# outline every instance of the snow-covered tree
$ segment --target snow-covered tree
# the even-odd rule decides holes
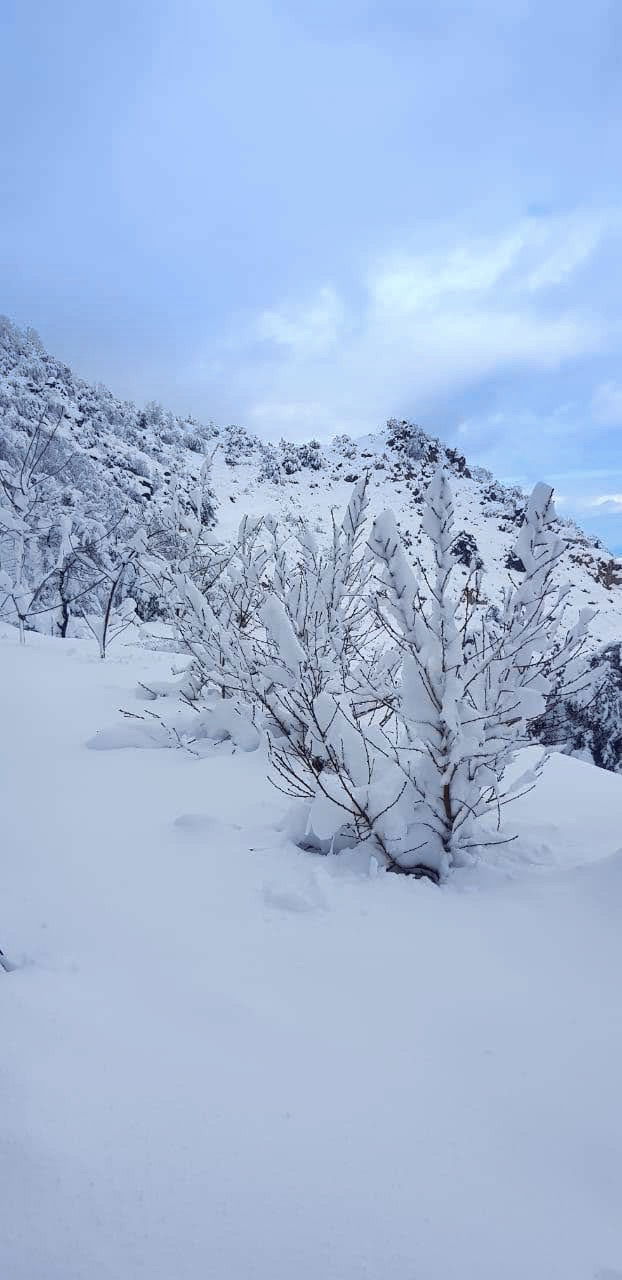
[[[235,540],[229,545],[214,543],[204,546],[199,571],[176,574],[174,583],[177,612],[176,626],[183,646],[193,657],[183,687],[186,698],[193,700],[204,690],[225,698],[244,697],[254,664],[253,647],[259,625],[259,612],[264,596],[262,577],[269,554],[270,538],[263,521],[243,517]]]
[[[313,797],[322,763],[316,749],[315,714],[319,695],[370,698],[368,635],[374,620],[368,599],[373,567],[365,550],[365,526],[369,480],[365,476],[357,483],[342,523],[334,522],[330,543],[321,549],[303,520],[286,529],[269,517],[242,520],[235,540],[228,546],[215,543],[204,548],[202,565],[175,577],[177,625],[182,645],[193,658],[177,689],[191,700],[213,696],[233,700],[250,715],[260,714],[267,730],[275,777],[292,794]]]
[[[117,530],[98,547],[97,563],[92,565],[99,575],[97,583],[93,585],[88,593],[89,604],[81,603],[77,612],[97,641],[100,659],[105,659],[110,644],[133,623],[136,613],[136,601],[128,594],[130,573],[139,571],[141,556],[147,553],[147,540],[144,530],[137,530],[126,542]],[[96,609],[89,607],[92,600],[96,603]]]
[[[510,581],[501,603],[492,607],[480,589],[481,569],[475,553],[465,585],[461,564],[468,542],[454,527],[453,502],[447,474],[439,468],[428,489],[422,528],[431,552],[411,564],[391,512],[378,516],[367,540],[368,475],[357,482],[342,522],[335,521],[328,544],[320,546],[304,520],[283,528],[272,518],[242,520],[236,538],[227,546],[202,537],[197,504],[181,521],[181,552],[170,557],[168,577],[180,641],[192,661],[175,688],[187,700],[211,709],[228,704],[227,719],[251,720],[266,730],[275,785],[304,803],[300,839],[327,850],[365,841],[391,870],[437,880],[483,845],[502,841],[501,807],[532,784],[540,765],[516,777],[510,768],[519,750],[530,742],[529,726],[580,654],[591,613],[585,610],[568,631],[563,624],[568,589],[555,583],[564,544],[558,535],[550,487],[535,486],[514,550],[523,570],[520,580]]]
[[[236,466],[250,458],[259,442],[244,427],[233,424],[226,427],[222,434],[222,439],[225,461],[228,466]]]
[[[616,642],[600,648],[591,655],[588,665],[582,664],[573,681],[557,682],[548,696],[545,712],[533,723],[532,730],[535,738],[548,746],[591,762],[599,767],[614,772],[622,772],[622,644]]]
[[[567,588],[555,585],[556,570],[564,548],[554,529],[552,490],[546,485],[535,486],[516,547],[525,569],[522,581],[508,587],[500,610],[485,612],[472,603],[479,593],[453,591],[453,502],[446,473],[438,470],[429,487],[423,527],[432,546],[432,571],[419,560],[416,573],[408,562],[391,513],[386,513],[375,520],[369,544],[383,568],[384,593],[379,596],[379,617],[402,657],[400,684],[386,701],[393,716],[378,748],[400,769],[408,784],[400,803],[412,809],[395,855],[405,871],[422,863],[441,875],[483,845],[501,840],[501,806],[534,782],[534,770],[512,780],[508,771],[519,750],[529,742],[528,723],[541,712],[550,686],[582,648],[591,614],[587,609],[567,633],[562,630]],[[496,814],[496,834],[487,819]]]
[[[389,847],[382,845],[381,820],[386,807],[386,761],[371,752],[359,722],[372,719],[376,711],[376,686],[384,667],[372,604],[372,564],[365,547],[369,478],[367,474],[357,482],[342,522],[335,521],[329,545],[319,548],[305,524],[298,525],[289,557],[277,555],[271,589],[260,612],[265,634],[255,646],[250,695],[263,707],[275,783],[288,794],[306,802],[303,842],[336,848],[375,836],[390,863]]]
[[[276,447],[269,443],[261,445],[259,470],[257,476],[259,482],[268,482],[276,484],[283,484],[283,478],[279,453]]]
[[[28,440],[10,456],[0,459],[0,615],[18,624],[22,643],[27,629],[42,612],[47,611],[47,596],[51,584],[56,578],[66,525],[60,505],[57,480],[68,461],[67,457],[55,458],[51,468],[44,464],[55,444],[63,416],[62,407],[50,424],[46,411],[42,412]]]
[[[71,624],[66,605],[77,584],[81,592],[86,587],[83,550],[122,518],[130,531],[158,526],[161,514],[169,508],[174,487],[184,501],[195,486],[197,453],[204,453],[218,432],[211,423],[204,427],[190,419],[179,419],[152,402],[143,410],[114,398],[104,386],[89,386],[45,351],[39,339],[30,331],[23,332],[0,316],[0,512],[0,568],[3,574],[0,601],[1,614],[22,626],[24,632],[33,627],[66,634]],[[215,523],[216,499],[209,485],[203,487],[202,523],[207,529]],[[71,526],[71,542],[80,549],[81,565],[61,551],[62,529]],[[137,597],[138,607],[153,611],[157,604],[153,595]],[[24,488],[33,462],[35,466],[26,494]],[[13,597],[19,597],[19,612]]]

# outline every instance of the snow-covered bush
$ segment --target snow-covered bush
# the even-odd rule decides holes
[[[97,568],[100,576],[98,582],[92,585],[87,594],[87,602],[74,609],[97,641],[100,658],[105,659],[110,644],[135,621],[136,601],[128,594],[131,574],[139,575],[141,571],[141,558],[147,554],[147,538],[144,530],[137,530],[130,539],[126,542],[117,529],[102,542],[98,549]],[[94,601],[97,608],[91,608]]]
[[[222,439],[225,461],[229,466],[236,466],[251,457],[257,442],[244,427],[234,424],[226,427],[222,434]]]
[[[172,502],[151,532],[150,545],[151,556],[143,557],[144,571],[160,596],[166,615],[175,628],[181,648],[191,655],[191,663],[176,690],[187,700],[194,702],[205,692],[215,692],[221,697],[233,697],[241,693],[241,682],[249,660],[248,639],[256,624],[264,589],[262,576],[273,542],[272,521],[243,518],[233,544],[220,543],[213,538],[201,515],[209,485],[211,458],[207,458],[192,495],[175,494]]]
[[[202,424],[193,417],[189,417],[182,423],[183,433],[183,444],[194,453],[205,454],[213,450],[213,439],[219,435],[218,429],[213,422]]]
[[[417,425],[406,420],[399,421],[394,418],[387,421],[387,442],[388,446],[411,461],[421,460],[427,458],[438,442],[434,441]]]
[[[324,460],[322,455],[320,442],[313,438],[311,441],[301,444],[298,448],[297,452],[301,467],[313,470],[320,470],[324,464]]]
[[[517,552],[526,568],[522,582],[507,588],[501,608],[490,612],[477,607],[478,592],[453,592],[453,502],[446,474],[438,470],[429,488],[423,526],[434,551],[432,573],[419,561],[416,574],[407,560],[391,512],[375,520],[369,544],[383,568],[384,594],[379,596],[379,611],[385,630],[403,658],[398,686],[385,701],[394,716],[378,747],[403,775],[407,785],[399,800],[405,827],[394,846],[394,857],[406,871],[419,862],[443,876],[451,865],[462,863],[477,847],[502,840],[501,807],[533,781],[534,773],[508,781],[508,770],[519,749],[529,742],[528,723],[543,711],[546,695],[582,648],[591,612],[585,609],[569,632],[563,632],[563,614],[567,588],[554,586],[555,570],[565,547],[552,528],[555,516],[550,487],[536,485],[517,541]],[[486,820],[496,815],[496,833]]]
[[[283,530],[273,519],[243,520],[231,546],[190,540],[191,553],[172,561],[171,592],[180,639],[193,660],[176,688],[184,698],[214,707],[214,699],[231,702],[235,714],[265,728],[275,784],[304,804],[300,841],[327,850],[365,841],[391,870],[439,879],[483,845],[503,841],[502,806],[533,783],[539,767],[511,781],[509,771],[518,751],[530,742],[529,723],[544,711],[545,699],[580,653],[591,611],[584,611],[570,632],[562,624],[567,591],[553,583],[564,545],[555,532],[551,489],[541,484],[533,492],[515,549],[524,569],[521,582],[509,583],[500,606],[491,607],[480,589],[481,572],[473,555],[469,577],[455,573],[462,545],[454,530],[452,497],[446,472],[438,470],[428,489],[423,525],[432,556],[411,564],[391,512],[377,516],[367,543],[368,475],[357,482],[342,523],[334,522],[331,541],[320,547],[303,520]]]
[[[282,439],[280,443],[280,465],[285,475],[292,475],[302,469],[320,470],[325,464],[319,441],[313,439],[308,442],[297,445]]]
[[[366,481],[352,498],[343,526],[335,525],[330,548],[320,550],[305,523],[300,521],[285,529],[270,517],[254,520],[244,516],[232,544],[209,543],[202,547],[200,556],[173,575],[176,594],[177,624],[182,645],[193,656],[193,696],[208,688],[224,697],[240,697],[259,707],[277,724],[280,692],[292,685],[288,662],[303,642],[313,654],[313,687],[316,693],[330,677],[342,688],[354,659],[354,634],[362,616],[362,598],[357,598],[351,560],[356,550],[361,565],[362,514],[366,503]],[[287,721],[295,735],[294,718]]]
[[[365,475],[356,485],[342,523],[334,522],[331,542],[321,549],[305,523],[298,523],[290,548],[277,544],[272,582],[260,613],[265,633],[256,650],[252,692],[266,713],[271,756],[277,774],[290,794],[312,799],[324,766],[320,745],[327,698],[352,700],[368,690],[367,672],[373,658],[369,646],[370,619],[369,598],[371,566],[363,551],[369,480]],[[323,699],[323,710],[318,721],[318,699]]]
[[[601,648],[591,656],[589,664],[577,673],[575,682],[578,687],[573,691],[554,689],[548,699],[545,712],[533,725],[533,735],[541,742],[564,752],[592,762],[599,767],[614,772],[622,772],[622,645],[617,642]]]
[[[361,757],[355,730],[354,756],[345,744],[348,717],[375,713],[373,675],[377,658],[371,633],[376,627],[371,601],[372,562],[365,549],[368,476],[358,481],[341,524],[334,520],[332,538],[326,547],[319,547],[304,520],[283,529],[271,518],[254,521],[244,518],[232,545],[204,547],[203,563],[175,576],[177,626],[183,646],[193,659],[175,689],[183,698],[215,708],[214,697],[231,702],[239,716],[262,723],[267,735],[274,782],[288,794],[305,800],[308,823],[304,838],[323,847],[321,803],[338,807],[335,778],[353,794],[347,810],[342,807],[339,833],[331,832],[329,843],[348,843],[370,835],[367,800],[360,804],[352,792],[361,785],[366,765],[366,747]],[[384,761],[370,763],[373,773],[384,772]]]
[[[345,458],[349,460],[356,458],[358,450],[357,446],[351,437],[345,433],[334,436],[332,443],[334,450],[340,454]]]
[[[33,628],[40,615],[48,610],[48,596],[61,566],[63,535],[66,522],[61,506],[61,497],[57,480],[65,465],[65,459],[54,464],[52,470],[43,466],[55,443],[63,414],[61,407],[53,423],[49,424],[46,411],[40,415],[27,442],[5,451],[5,456],[0,463],[0,616],[18,625],[22,642],[27,627]]]
[[[262,444],[260,454],[260,463],[257,477],[259,482],[268,482],[276,484],[282,483],[281,463],[279,453],[274,445],[270,444]]]
[[[483,569],[483,562],[479,552],[476,540],[474,536],[470,531],[462,530],[454,537],[452,545],[452,552],[455,560],[469,568],[473,566],[477,569]]]
[[[257,633],[260,629],[259,613],[264,597],[262,577],[268,558],[271,538],[265,522],[244,517],[239,527],[237,537],[230,546],[215,544],[203,547],[198,572],[178,573],[175,578],[177,597],[177,628],[184,647],[192,656],[184,688],[185,697],[193,701],[201,694],[214,693],[221,697],[244,701],[251,686],[255,660],[254,646]]]
[[[22,642],[28,629],[46,630],[64,637],[69,634],[71,619],[81,619],[98,640],[101,657],[105,657],[107,642],[128,625],[135,604],[125,599],[137,577],[140,554],[147,546],[144,531],[133,526],[124,510],[107,524],[75,506],[76,492],[58,483],[74,459],[65,446],[59,453],[57,436],[63,417],[62,407],[51,427],[42,415],[27,442],[16,449],[10,465],[6,459],[0,462],[0,616],[18,625]]]

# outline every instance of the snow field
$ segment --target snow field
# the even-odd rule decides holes
[[[439,1280],[619,1280],[622,1275],[622,1001],[620,996],[622,879],[621,779],[573,760],[553,757],[538,788],[512,811],[518,839],[479,867],[454,874],[444,888],[385,874],[370,876],[361,858],[318,858],[295,850],[281,825],[287,801],[266,782],[264,752],[233,752],[226,742],[202,760],[174,750],[90,750],[85,744],[120,721],[119,707],[137,711],[136,684],[168,677],[172,658],[127,645],[100,663],[91,644],[30,637],[23,649],[7,626],[0,641],[1,770],[0,945],[17,968],[1,978],[0,1107],[5,1176],[0,1204],[0,1276],[11,1280]]]

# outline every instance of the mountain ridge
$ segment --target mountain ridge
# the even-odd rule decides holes
[[[33,330],[21,330],[4,317],[0,322],[0,461],[17,456],[42,419],[51,426],[58,419],[57,445],[71,455],[63,463],[64,505],[69,509],[84,506],[106,519],[128,509],[138,525],[169,504],[174,488],[188,495],[195,488],[205,456],[212,454],[210,486],[217,503],[216,535],[231,537],[243,515],[274,514],[289,522],[304,517],[318,535],[330,532],[333,509],[344,509],[352,486],[365,469],[371,473],[371,511],[392,507],[407,546],[418,538],[424,491],[435,469],[441,464],[450,474],[456,510],[456,552],[466,574],[472,557],[482,564],[492,596],[500,593],[509,572],[520,572],[520,565],[512,560],[512,547],[525,510],[525,495],[518,487],[505,485],[484,468],[471,465],[461,453],[406,420],[389,419],[384,429],[356,440],[338,433],[331,442],[266,442],[239,425],[220,426],[173,414],[152,401],[142,408],[78,377],[66,364],[48,353]],[[583,532],[573,520],[559,518],[559,528],[568,545],[560,569],[571,582],[571,604],[598,610],[592,629],[595,643],[617,639],[622,631],[622,560],[612,555],[599,539]],[[209,500],[204,513],[209,524],[214,519],[214,503]]]

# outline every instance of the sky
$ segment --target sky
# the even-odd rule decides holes
[[[526,485],[544,477],[556,486],[559,507],[622,554],[622,6],[618,0],[434,0],[104,0],[3,0],[0,39],[0,311],[39,332],[46,346],[88,380],[102,381],[123,398],[158,399],[176,411],[223,424],[238,421],[265,438],[329,438],[337,432],[367,434],[391,416],[411,418],[505,480]]]

